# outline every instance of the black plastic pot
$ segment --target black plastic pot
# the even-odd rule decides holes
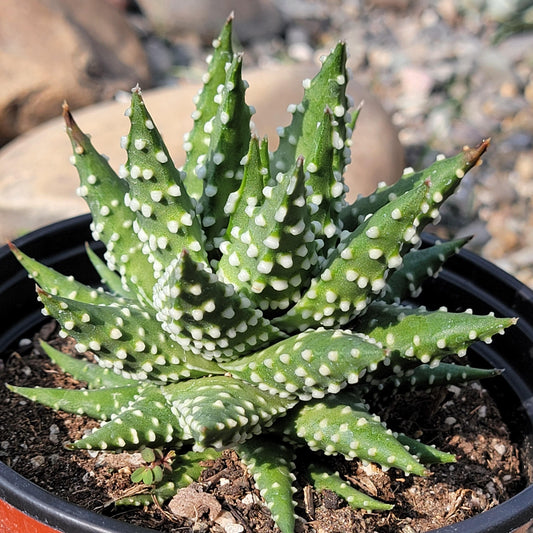
[[[502,376],[491,381],[487,385],[503,413],[516,441],[520,443],[526,461],[533,465],[531,446],[533,439],[533,292],[515,279],[490,263],[471,253],[463,252],[449,261],[437,280],[428,281],[419,302],[430,307],[446,305],[451,312],[472,308],[477,314],[493,311],[498,315],[519,317],[518,325],[508,330],[504,336],[497,336],[491,345],[478,343],[472,349],[477,364],[506,369]],[[89,533],[139,533],[152,530],[133,526],[86,510],[57,498],[22,477],[0,462],[0,532],[31,531],[38,533],[49,533],[53,531]],[[17,246],[33,257],[86,283],[96,284],[98,279],[85,254],[85,242],[90,242],[95,251],[102,248],[92,241],[89,230],[90,216],[86,215],[52,225],[32,233],[16,241]],[[34,287],[6,246],[0,250],[0,322],[4,328],[0,333],[0,354],[16,347],[19,339],[32,333],[44,320],[35,296]],[[533,521],[533,484],[506,502],[467,521],[436,530],[440,533],[508,533]],[[19,519],[22,525],[18,530],[16,524]],[[427,243],[432,237],[425,237]]]

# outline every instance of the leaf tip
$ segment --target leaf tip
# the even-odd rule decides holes
[[[490,138],[483,139],[476,147],[472,148],[465,146],[463,150],[464,150],[465,163],[468,168],[479,165],[482,163],[481,157],[485,152],[490,144],[492,138],[488,137]]]

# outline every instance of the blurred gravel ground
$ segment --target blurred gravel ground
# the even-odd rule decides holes
[[[483,138],[492,137],[492,143],[482,169],[472,172],[460,191],[444,210],[441,225],[436,230],[443,238],[471,234],[476,235],[469,247],[513,274],[533,288],[533,214],[530,206],[533,189],[533,0],[272,0],[284,17],[283,32],[264,38],[265,32],[257,27],[257,37],[243,43],[248,64],[291,60],[306,61],[323,54],[340,38],[347,42],[354,78],[371,89],[380,99],[393,118],[406,152],[407,164],[417,169],[431,163],[437,154],[453,155],[465,144],[475,145]],[[206,51],[199,42],[188,38],[161,41],[145,32],[146,48],[159,75],[158,84],[171,83],[186,71],[188,76],[203,70]],[[142,16],[136,23],[142,27]]]
[[[533,33],[533,2],[524,2],[520,11],[517,2],[470,0],[410,1],[382,1],[372,2],[328,2],[337,7],[330,29],[332,36],[345,38],[351,51],[355,77],[371,88],[392,115],[406,150],[408,164],[416,168],[430,164],[439,151],[451,156],[463,144],[474,144],[484,137],[492,137],[492,144],[481,170],[472,173],[461,190],[444,211],[439,233],[444,237],[474,234],[470,247],[533,287],[533,214],[530,207],[533,194]],[[512,21],[514,29],[530,29],[506,36]]]

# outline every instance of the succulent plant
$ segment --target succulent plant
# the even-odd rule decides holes
[[[13,246],[14,253],[35,281],[44,313],[59,320],[62,336],[74,336],[78,352],[92,351],[98,364],[71,357],[44,344],[49,357],[67,372],[89,385],[81,390],[10,387],[13,391],[53,408],[101,419],[101,427],[68,446],[75,450],[161,450],[143,454],[157,462],[140,469],[134,477],[151,483],[146,494],[124,499],[121,503],[140,504],[170,499],[179,487],[200,475],[199,461],[215,457],[222,449],[234,447],[251,474],[282,533],[294,531],[294,450],[299,446],[351,460],[355,458],[425,476],[429,464],[454,460],[453,456],[386,428],[369,405],[375,396],[415,386],[428,387],[492,376],[498,372],[440,361],[449,354],[464,355],[472,342],[485,341],[514,323],[514,319],[417,308],[409,299],[467,240],[439,243],[422,250],[420,233],[427,224],[438,220],[440,207],[486,150],[488,141],[448,159],[439,157],[427,170],[405,173],[394,185],[380,185],[374,193],[347,204],[343,172],[350,159],[350,137],[360,110],[349,112],[345,44],[339,43],[326,58],[316,78],[305,80],[303,102],[289,107],[292,124],[279,130],[280,146],[273,152],[252,132],[251,109],[245,102],[246,83],[241,78],[242,56],[232,52],[230,17],[215,43],[204,85],[197,98],[192,131],[185,137],[186,164],[176,169],[138,88],[132,89],[129,136],[122,138],[128,161],[116,173],[79,128],[65,104],[64,117],[81,183],[77,193],[86,199],[92,214],[92,235],[106,247],[103,259],[88,247],[87,252],[102,280],[102,287],[88,287],[31,259]],[[392,506],[355,490],[318,457],[307,473],[318,489],[332,489],[355,507],[382,511]]]

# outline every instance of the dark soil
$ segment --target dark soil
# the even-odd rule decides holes
[[[419,392],[384,398],[376,410],[393,430],[401,431],[457,455],[457,463],[430,467],[431,475],[425,478],[406,476],[395,468],[385,472],[374,465],[363,466],[359,461],[347,462],[338,458],[327,458],[328,463],[357,487],[378,499],[396,504],[392,511],[371,513],[353,510],[331,492],[315,493],[302,475],[297,474],[297,530],[301,532],[334,533],[338,532],[419,533],[467,519],[508,499],[527,485],[527,468],[522,465],[518,446],[512,442],[510,432],[503,421],[493,400],[479,382],[460,387],[450,386],[425,393]],[[234,451],[226,451],[220,459],[207,465],[198,483],[188,489],[182,497],[204,502],[195,511],[196,516],[185,518],[155,506],[148,510],[113,506],[115,500],[142,487],[131,483],[130,475],[139,463],[138,454],[121,454],[74,452],[64,449],[63,443],[75,440],[97,423],[84,417],[59,413],[26,400],[0,386],[0,459],[22,475],[49,491],[71,502],[122,520],[167,532],[272,533],[275,528],[269,513]],[[0,381],[24,386],[79,387],[83,385],[62,373],[42,354],[37,342],[37,338],[51,339],[51,344],[66,351],[70,349],[68,342],[55,337],[55,325],[50,323],[31,341],[23,342],[17,351],[0,360]],[[316,459],[316,454],[300,454],[298,461],[302,464]],[[215,521],[210,519],[215,513],[211,504],[223,508]]]

